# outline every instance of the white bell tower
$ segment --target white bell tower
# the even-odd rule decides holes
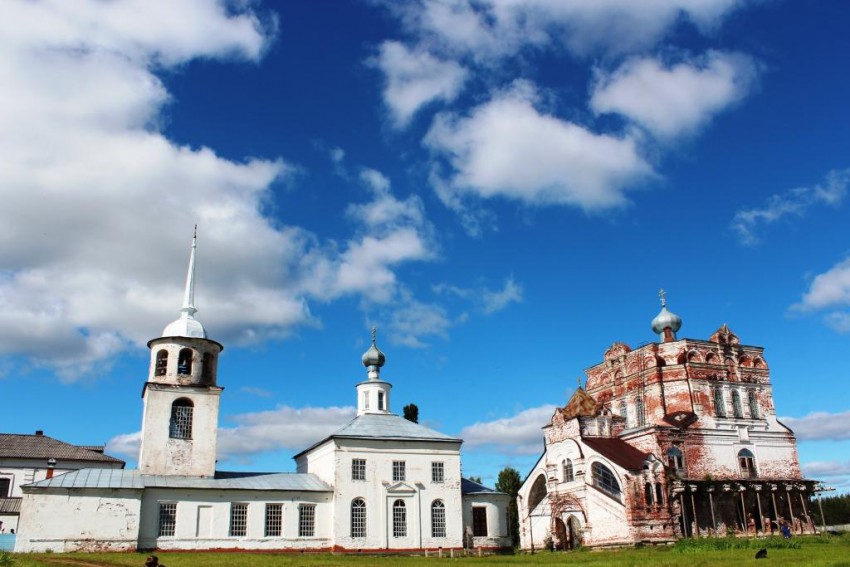
[[[139,471],[144,474],[212,477],[215,473],[218,418],[220,397],[223,388],[216,386],[216,376],[218,357],[223,348],[221,343],[208,339],[203,325],[194,318],[194,277],[197,236],[193,236],[184,300],[180,317],[165,328],[161,336],[148,342],[152,354],[148,379],[144,386],[142,396],[144,402]]]
[[[377,330],[372,328],[372,343],[370,347],[362,356],[362,363],[367,369],[367,380],[357,384],[357,415],[372,414],[390,414],[389,396],[392,385],[387,382],[380,380],[380,370],[386,361],[385,355],[376,347],[376,336]]]

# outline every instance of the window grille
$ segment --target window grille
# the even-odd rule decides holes
[[[393,481],[395,482],[406,481],[406,468],[405,461],[393,461],[392,469]]]
[[[629,426],[627,404],[625,401],[621,401],[619,406],[619,410],[620,416],[624,419],[626,428],[630,427]]]
[[[393,505],[393,537],[397,538],[406,537],[407,533],[406,526],[406,507],[404,501],[400,500],[396,500]]]
[[[619,501],[621,497],[621,490],[614,474],[604,465],[598,462],[594,462],[591,468],[592,478],[593,485]]]
[[[759,415],[757,398],[755,390],[750,390],[748,393],[748,403],[749,407],[750,415],[752,419],[759,419],[760,415]]]
[[[160,503],[159,512],[159,528],[158,533],[159,537],[166,537],[175,535],[177,503]]]
[[[566,459],[563,463],[563,482],[572,482],[574,479],[574,474],[573,465],[571,459]]]
[[[353,500],[351,506],[351,538],[366,538],[366,503],[362,498],[358,498]]]
[[[155,366],[155,376],[164,376],[167,371],[167,362],[168,352],[164,349],[157,352]]]
[[[645,425],[645,417],[644,404],[642,398],[638,397],[634,400],[636,419],[636,426],[640,427]]]
[[[283,504],[266,504],[265,511],[265,526],[264,533],[265,537],[279,537],[282,535],[283,517]]]
[[[741,398],[740,394],[737,390],[733,390],[732,393],[733,413],[735,418],[743,418],[743,412]]]
[[[247,516],[248,504],[244,503],[231,503],[230,514],[230,522],[229,537],[244,537],[247,533]]]
[[[472,507],[473,517],[473,537],[484,537],[488,536],[486,507]]]
[[[432,504],[431,513],[432,537],[437,538],[442,538],[446,537],[446,528],[445,507],[443,502],[439,500],[435,500]]]
[[[435,483],[444,483],[444,462],[431,462],[432,482]]]
[[[726,411],[724,398],[722,389],[718,387],[713,389],[713,393],[715,408],[715,413],[717,417],[726,417]]]
[[[299,507],[299,537],[314,537],[315,531],[315,505],[300,504]]]
[[[353,481],[354,480],[362,481],[366,479],[366,459],[352,459],[352,473],[351,477]]]
[[[172,410],[169,431],[169,437],[176,439],[192,439],[193,405],[191,401],[184,398],[176,400],[172,405]]]

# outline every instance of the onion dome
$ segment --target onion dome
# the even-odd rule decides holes
[[[180,317],[165,327],[162,336],[167,337],[207,338],[206,332],[202,324],[193,317],[197,310],[194,305],[194,290],[195,256],[197,235],[195,230],[192,242],[189,265],[183,304]]]
[[[362,362],[364,366],[368,368],[373,366],[379,368],[383,366],[386,361],[386,357],[383,352],[380,351],[376,345],[376,334],[377,330],[373,326],[372,333],[372,343],[369,349],[362,355]]]
[[[652,329],[654,333],[661,335],[664,333],[664,329],[669,328],[674,333],[678,332],[682,324],[682,319],[677,315],[669,311],[666,306],[666,299],[664,290],[662,289],[659,294],[661,299],[662,308],[660,312],[652,321]]]

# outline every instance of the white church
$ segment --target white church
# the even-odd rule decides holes
[[[143,413],[138,470],[95,468],[73,471],[24,486],[15,552],[169,549],[321,550],[330,551],[432,550],[471,547],[490,549],[509,548],[508,496],[461,477],[460,440],[406,420],[390,411],[391,384],[379,376],[386,359],[376,345],[374,330],[370,349],[361,357],[368,377],[356,385],[357,415],[350,423],[296,455],[297,473],[224,472],[215,470],[219,403],[223,388],[217,384],[217,363],[224,346],[208,337],[203,325],[194,317],[194,270],[196,242],[193,238],[183,306],[179,318],[164,328],[163,335],[148,342],[152,359],[143,392]]]

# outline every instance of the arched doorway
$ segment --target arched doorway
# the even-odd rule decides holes
[[[578,549],[581,544],[580,534],[581,532],[579,521],[576,517],[571,515],[568,519],[566,533],[567,531],[565,542],[566,542],[565,549],[570,550]]]
[[[554,544],[555,550],[564,550],[569,549],[568,544],[568,535],[566,526],[562,519],[556,517],[554,520],[554,532],[555,538]]]

